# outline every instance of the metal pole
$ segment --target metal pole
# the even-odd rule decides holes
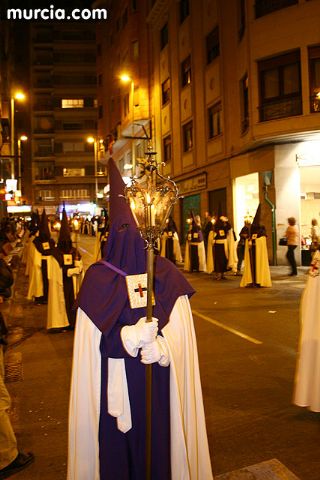
[[[10,148],[11,154],[11,179],[15,178],[14,170],[15,156],[15,141],[14,116],[14,108],[15,102],[14,97],[11,97],[11,115],[10,134],[10,138],[11,144]]]
[[[146,365],[146,480],[151,480],[151,472],[152,442],[152,364],[148,364],[150,365]],[[147,249],[147,317],[147,322],[152,322],[152,308],[153,310],[152,302],[153,288],[154,266],[154,255],[153,246],[151,242]]]
[[[275,206],[271,201],[268,196],[268,192],[267,187],[266,185],[264,188],[264,195],[266,202],[269,206],[271,210],[272,214],[272,240],[273,264],[275,267],[277,264],[276,252],[277,246],[276,233],[276,229],[275,224],[276,226],[275,211]]]
[[[17,143],[18,147],[18,181],[17,188],[20,192],[21,190],[21,139],[19,138]]]
[[[132,79],[131,84],[131,98],[132,118],[132,141],[131,145],[132,153],[131,152],[132,158],[132,174],[134,177],[136,173],[135,169],[136,169],[135,147],[134,132],[134,82]]]
[[[97,158],[98,152],[97,143],[97,139],[94,139],[94,167],[95,185],[95,203],[97,203],[98,195],[98,186],[97,169]]]

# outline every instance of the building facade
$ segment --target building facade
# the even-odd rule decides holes
[[[287,217],[295,216],[303,238],[300,252],[302,264],[309,261],[307,248],[312,218],[320,219],[320,158],[319,154],[320,72],[320,37],[317,25],[320,17],[320,0],[281,0],[270,2],[263,0],[231,0],[227,2],[213,0],[191,1],[157,0],[148,3],[123,1],[111,23],[113,48],[102,46],[101,56],[120,68],[126,57],[125,52],[130,52],[138,33],[146,39],[148,46],[145,57],[149,67],[139,71],[148,89],[150,123],[153,143],[161,161],[165,161],[164,173],[173,177],[179,186],[181,198],[173,214],[183,234],[190,209],[204,217],[206,211],[216,215],[220,211],[229,217],[238,233],[246,216],[253,217],[260,202],[262,206],[261,221],[267,228],[270,263],[284,263],[286,250],[278,246],[278,238],[282,236],[287,226]],[[121,114],[118,118],[117,136],[113,140],[113,155],[121,163],[120,142],[122,152],[131,147],[122,132],[125,127],[125,116]],[[118,86],[118,99],[109,98],[106,84],[101,84],[100,95],[104,94],[110,109],[115,104],[120,112],[125,112],[125,92]],[[100,132],[109,134],[116,125],[115,121],[110,124],[99,123]],[[136,23],[138,31],[125,36],[125,30],[131,22]],[[140,20],[134,18],[133,3],[142,16]],[[123,15],[127,8],[127,21],[123,23]]]
[[[31,90],[30,95],[31,109],[33,207],[44,207],[53,214],[64,202],[67,210],[91,213],[94,205],[102,201],[102,191],[106,181],[105,170],[98,160],[99,146],[97,138],[97,108],[95,27],[94,23],[34,22],[30,27],[31,69]]]

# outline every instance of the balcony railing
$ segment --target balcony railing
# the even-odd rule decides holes
[[[278,10],[288,7],[293,5],[298,4],[298,0],[256,0],[255,5],[255,14],[256,18],[258,18],[271,13]]]
[[[287,98],[283,98],[272,101],[269,101],[259,107],[260,113],[260,122],[265,121],[283,118],[302,114],[302,102],[301,97],[299,94],[298,96]]]

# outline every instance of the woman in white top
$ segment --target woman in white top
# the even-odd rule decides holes
[[[296,219],[293,217],[288,218],[288,219],[288,226],[285,235],[287,239],[287,246],[288,248],[286,256],[289,263],[291,267],[291,271],[290,276],[297,276],[297,268],[295,258],[294,251],[299,243],[299,231],[296,225]]]

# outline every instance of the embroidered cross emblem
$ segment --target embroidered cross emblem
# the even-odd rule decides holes
[[[144,296],[143,293],[145,291],[147,291],[147,288],[143,287],[145,288],[142,287],[141,283],[139,283],[138,286],[139,287],[134,289],[135,292],[139,292],[140,297],[142,298]]]

